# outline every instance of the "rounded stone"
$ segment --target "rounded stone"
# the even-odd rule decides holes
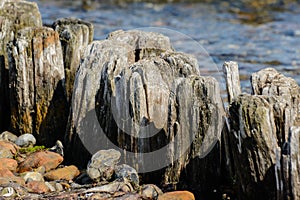
[[[8,131],[5,131],[1,133],[0,136],[0,140],[9,141],[14,143],[18,137],[14,134]]]
[[[0,149],[0,158],[13,158],[13,155],[9,149]]]
[[[139,185],[139,177],[137,171],[132,167],[128,165],[124,164],[123,164],[115,167],[115,175],[116,179],[123,180],[125,180],[129,182],[133,185],[134,188],[137,188]]]
[[[31,134],[27,133],[25,134],[24,134],[18,137],[15,142],[18,146],[23,147],[27,147],[31,145],[34,146],[36,144],[36,140],[34,136]]]
[[[159,195],[162,195],[163,194],[162,190],[155,185],[151,184],[146,184],[148,185],[143,185],[141,189],[141,194],[144,198],[149,199],[157,199]]]
[[[16,195],[16,194],[15,190],[11,187],[6,187],[5,189],[4,187],[1,191],[1,195],[2,197],[6,197],[9,198],[7,197],[12,197]]]
[[[186,191],[173,191],[175,192],[170,192],[164,193],[164,194],[159,196],[158,199],[159,200],[195,200],[195,199],[194,195],[190,192]]]
[[[26,185],[30,192],[41,194],[46,193],[50,191],[49,187],[44,183],[46,182],[38,181],[32,181],[26,184]]]
[[[44,182],[44,180],[43,175],[37,172],[27,172],[22,175],[24,175],[23,177],[26,183],[32,181],[37,181]]]
[[[15,144],[8,141],[0,141],[0,158],[13,158],[13,156],[17,154],[17,152],[20,147],[19,147]]]
[[[6,185],[12,182],[17,183],[21,185],[25,185],[25,182],[23,178],[16,176],[8,169],[1,169],[0,172],[0,185]]]
[[[51,192],[55,192],[56,190],[55,186],[53,186],[55,185],[48,182],[45,182],[45,183],[48,187]]]
[[[0,169],[7,169],[13,172],[15,172],[17,170],[18,164],[16,160],[9,158],[0,158]]]
[[[51,181],[52,180],[72,180],[80,174],[80,172],[76,166],[72,165],[70,166],[68,166],[54,170],[48,172],[44,175],[46,179]]]
[[[63,161],[63,157],[60,155],[56,153],[48,151],[39,151],[41,152],[36,152],[29,155],[23,162],[19,164],[19,168],[18,169],[19,173],[22,173],[27,171],[31,171],[38,168],[42,166],[44,166],[46,172],[51,170],[57,168],[58,165]]]
[[[59,183],[55,183],[55,187],[58,192],[60,192],[64,190],[63,186],[61,186],[63,185]]]
[[[92,179],[95,181],[103,181],[110,180],[114,172],[115,165],[118,163],[121,156],[121,153],[113,149],[108,149],[110,150],[101,150],[96,153],[93,155],[91,160],[88,165],[87,169],[87,173],[90,177]]]

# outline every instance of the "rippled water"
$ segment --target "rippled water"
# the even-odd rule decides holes
[[[93,23],[95,28],[95,39],[104,39],[109,32],[120,29],[126,30],[147,27],[162,27],[177,31],[186,35],[198,42],[198,46],[193,44],[185,37],[178,37],[178,34],[171,35],[172,42],[174,43],[176,48],[182,51],[193,54],[198,58],[202,74],[209,74],[217,77],[220,82],[223,82],[221,78],[222,64],[226,61],[233,60],[239,62],[243,90],[249,93],[250,89],[249,77],[252,73],[266,67],[273,67],[286,75],[295,78],[300,84],[300,3],[294,2],[287,3],[271,8],[268,6],[264,9],[260,4],[255,8],[250,8],[246,4],[226,3],[222,2],[157,4],[149,3],[127,3],[116,6],[111,4],[99,3],[92,5],[92,9],[86,10],[82,9],[81,3],[76,1],[35,0],[38,4],[45,24],[51,24],[55,19],[63,17],[74,17],[89,21]],[[216,64],[217,67],[212,66],[208,59],[203,59],[203,51],[199,50],[200,44],[208,53]]]

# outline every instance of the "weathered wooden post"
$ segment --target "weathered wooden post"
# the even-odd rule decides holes
[[[223,66],[223,71],[225,75],[227,90],[229,103],[230,103],[241,94],[241,89],[239,76],[238,65],[236,62],[231,61],[229,62],[225,62]]]
[[[229,184],[231,184],[232,180],[232,176],[234,176],[233,167],[234,169],[233,164],[231,148],[230,135],[230,120],[232,119],[228,115],[225,119],[224,127],[222,133],[222,150],[223,172],[225,176],[223,177],[225,181]],[[225,76],[227,93],[228,97],[228,105],[229,105],[241,95],[241,88],[239,76],[238,64],[237,62],[229,61],[230,62],[225,62],[223,65],[223,72]],[[229,107],[226,108],[229,109]],[[227,112],[228,114],[228,109]]]
[[[290,176],[289,178],[288,187],[291,188],[290,197],[294,199],[300,199],[300,171],[299,173],[300,167],[300,127],[298,126],[292,126],[290,129],[289,141],[288,139],[290,149],[288,157],[288,165],[289,169],[287,171]]]
[[[274,69],[268,68],[253,74],[251,78],[252,81],[253,95],[245,94],[239,95],[231,102],[229,110],[231,131],[228,138],[232,155],[237,184],[240,187],[239,194],[240,199],[253,199],[257,198],[272,199],[299,199],[299,173],[300,160],[299,147],[299,129],[292,126],[299,126],[299,110],[300,88],[294,79],[285,77]]]
[[[8,65],[7,44],[14,40],[18,30],[27,27],[41,27],[42,23],[41,16],[36,3],[18,0],[6,0],[0,2],[0,131],[8,129],[10,121],[9,101],[8,84]]]
[[[93,40],[93,33],[94,29],[92,24],[78,19],[70,18],[63,18],[55,21],[52,26],[59,34],[63,52],[63,56],[65,72],[65,76],[66,90],[69,103],[70,102],[73,90],[73,86],[76,72],[77,72],[80,63],[83,58],[84,52],[86,48]]]
[[[9,90],[10,96],[11,122],[11,128],[20,133],[31,133],[35,135],[40,143],[47,145],[53,145],[58,138],[62,139],[66,125],[67,115],[67,105],[64,84],[64,71],[62,51],[58,33],[51,28],[41,27],[34,27],[32,28],[25,28],[19,31],[15,41],[10,43],[10,48],[8,49],[9,59],[9,79],[10,86]]]
[[[224,112],[218,83],[214,78],[199,76],[199,67],[196,59],[190,55],[174,51],[169,40],[166,36],[157,33],[134,30],[130,31],[115,31],[105,40],[92,42],[85,51],[86,55],[77,73],[72,101],[72,112],[69,119],[67,140],[69,145],[68,153],[78,161],[82,159],[80,165],[88,160],[88,152],[93,153],[100,149],[119,148],[124,152],[124,162],[136,168],[142,173],[149,172],[150,176],[144,176],[145,180],[157,181],[171,187],[177,185],[181,178],[185,177],[184,184],[190,185],[194,184],[200,191],[208,190],[216,187],[216,179],[219,175],[216,168],[220,166],[215,158],[220,156],[219,152],[210,153],[218,144],[223,126],[223,120]],[[78,157],[79,152],[82,156],[84,151],[85,157]],[[205,166],[214,166],[209,169]]]

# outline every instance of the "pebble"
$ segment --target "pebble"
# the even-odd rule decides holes
[[[163,194],[158,197],[158,200],[195,200],[195,199],[194,195],[190,192],[186,191],[175,191],[171,192],[168,192]]]
[[[18,146],[23,147],[28,147],[32,145],[33,147],[36,143],[36,140],[34,136],[31,134],[27,133],[25,134],[24,134],[18,137],[15,142]]]
[[[19,147],[13,143],[8,141],[0,141],[0,158],[13,158],[17,153],[20,148],[21,147]]]
[[[45,171],[49,171],[58,167],[59,164],[63,161],[63,157],[60,155],[56,153],[48,151],[40,151],[31,154],[21,163],[19,165],[19,173],[25,172],[27,171],[31,171],[42,166],[46,167],[45,168]]]
[[[159,195],[162,195],[163,193],[161,189],[155,185],[153,184],[146,184],[148,185],[143,185],[141,189],[141,195],[147,199],[157,199]]]
[[[16,186],[10,187],[5,187],[0,190],[0,196],[7,198],[13,198],[20,195],[30,198],[39,198],[50,192],[57,192],[59,197],[59,192],[67,190],[74,190],[82,187],[77,183],[72,182],[80,173],[77,167],[73,165],[57,168],[63,160],[62,156],[56,153],[48,151],[39,151],[28,155],[24,156],[24,161],[19,164],[19,168],[17,170],[17,160],[6,158],[0,158],[0,185],[14,184]],[[98,170],[102,169],[106,170],[101,179],[110,177],[109,173],[114,173],[115,181],[96,187],[91,188],[86,190],[82,195],[92,195],[93,198],[100,197],[109,196],[114,199],[121,200],[131,200],[144,198],[146,199],[171,200],[194,200],[194,197],[192,193],[185,191],[172,192],[163,194],[161,190],[155,185],[150,184],[139,187],[139,177],[137,171],[130,166],[125,164],[117,165],[120,158],[120,152],[113,150],[103,150],[96,153],[92,158],[91,162],[88,166]],[[0,147],[5,147],[10,153],[16,153],[19,147],[11,143],[5,141],[5,143],[0,143]],[[83,173],[78,179],[88,181],[90,184],[90,175],[87,173]],[[17,171],[21,172],[20,177],[13,174],[13,172]],[[44,177],[52,182],[44,181]],[[136,193],[140,187],[139,193]],[[23,188],[23,190],[17,189],[18,188]],[[73,195],[72,191],[69,195]],[[70,187],[69,183],[72,183]]]
[[[5,149],[0,149],[0,158],[13,158],[14,155],[12,153],[9,149],[3,148]]]
[[[71,166],[67,166],[63,168],[61,168],[54,170],[48,172],[44,175],[46,179],[51,181],[52,180],[72,180],[80,174],[80,172],[76,166],[72,165]]]
[[[124,164],[123,164],[115,167],[115,175],[116,179],[118,179],[125,180],[129,182],[136,188],[140,187],[139,186],[139,177],[137,171],[132,167],[128,165]]]
[[[12,133],[8,131],[5,131],[1,133],[0,136],[0,140],[9,141],[15,143],[15,142],[18,137]]]
[[[17,169],[18,164],[16,160],[9,158],[0,158],[0,169],[7,169],[13,172],[15,172]]]
[[[55,185],[56,191],[60,192],[64,190],[63,186],[61,186],[63,185],[59,183],[55,183]]]
[[[45,182],[45,183],[48,187],[50,191],[51,192],[55,192],[56,190],[55,186],[52,186],[54,185],[48,182]]]
[[[38,181],[32,181],[26,184],[26,185],[30,192],[41,194],[46,193],[50,191],[49,187],[44,183],[46,182]]]
[[[24,172],[26,173],[22,174],[24,179],[26,183],[32,181],[37,181],[44,182],[44,178],[43,175],[37,172]]]
[[[8,169],[1,169],[0,172],[0,185],[6,185],[10,183],[11,182],[13,182],[17,183],[21,185],[25,185],[25,182],[23,178],[16,176]]]
[[[4,197],[12,197],[16,195],[14,188],[10,187],[6,187],[2,189],[1,192],[1,196]]]
[[[109,180],[111,179],[114,172],[115,165],[119,162],[121,155],[121,153],[113,149],[108,149],[110,150],[101,150],[96,153],[92,156],[91,160],[89,163],[87,168],[87,172],[91,179],[92,179],[97,182],[100,181],[104,181]]]

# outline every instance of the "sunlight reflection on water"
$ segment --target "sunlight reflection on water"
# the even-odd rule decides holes
[[[139,3],[123,4],[118,6],[105,4],[96,4],[94,9],[88,10],[81,9],[81,2],[77,1],[58,1],[52,0],[48,1],[35,0],[38,4],[45,24],[51,25],[55,19],[63,17],[74,17],[89,21],[93,23],[95,27],[95,39],[104,39],[109,32],[120,29],[126,30],[152,26],[168,28],[180,32],[189,36],[201,44],[217,64],[219,71],[209,66],[209,62],[204,59],[200,61],[203,68],[204,75],[212,75],[216,77],[221,77],[222,65],[225,61],[233,60],[238,62],[240,67],[241,82],[244,92],[250,92],[250,83],[249,78],[252,73],[266,67],[273,67],[286,75],[296,79],[300,84],[300,7],[299,3],[291,3],[282,5],[271,9],[249,10],[249,7],[244,8],[235,1],[228,3],[224,2],[220,3],[183,3],[165,4]],[[197,58],[197,51],[190,46],[188,42],[175,37],[171,39],[184,52],[194,54]],[[261,6],[253,4],[252,6]]]

